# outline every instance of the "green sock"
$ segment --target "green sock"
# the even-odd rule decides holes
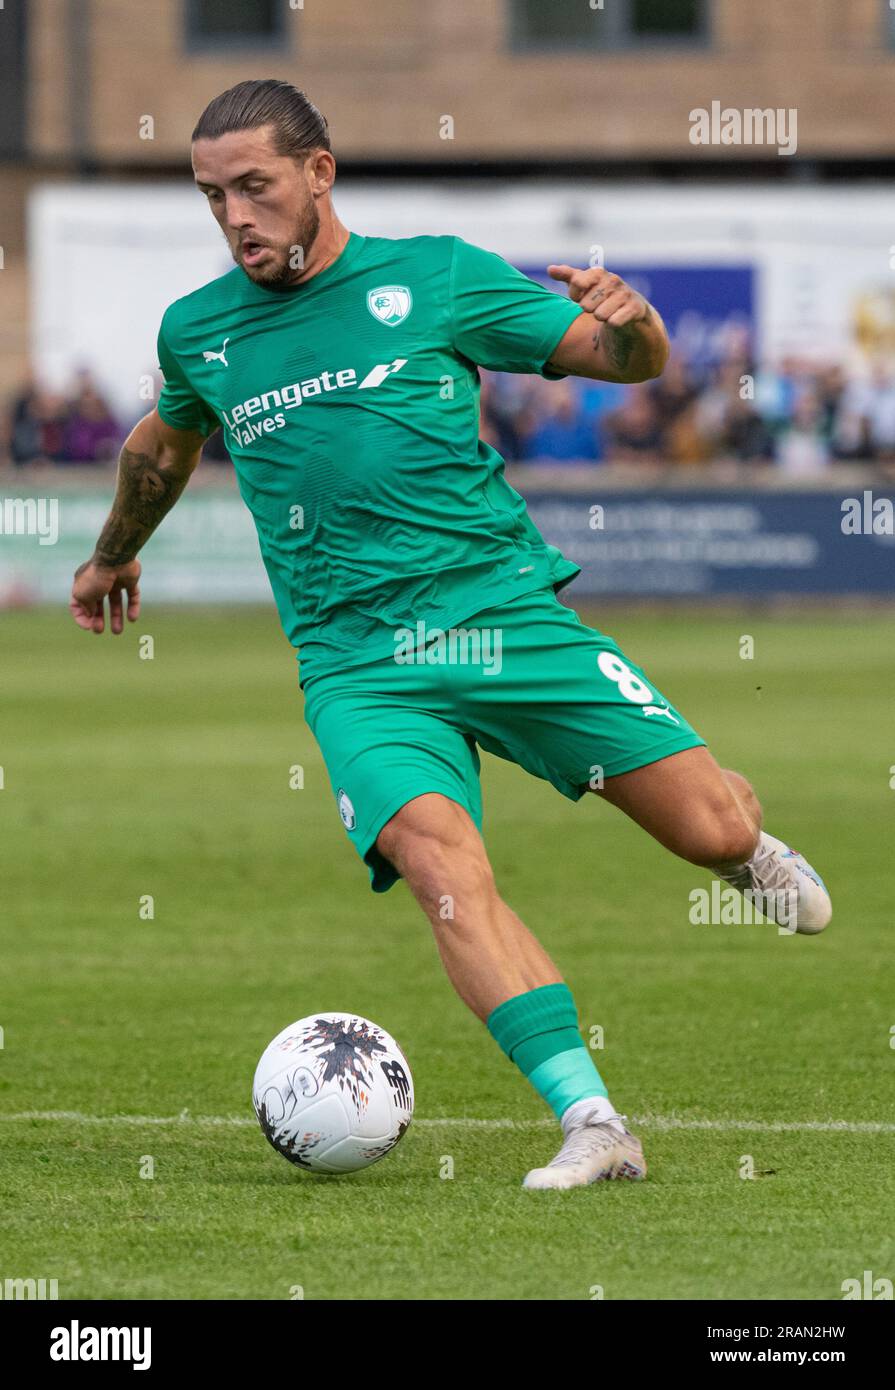
[[[559,1118],[571,1104],[591,1096],[607,1098],[608,1092],[579,1033],[577,1012],[571,992],[565,983],[552,983],[510,998],[493,1010],[486,1020],[486,1025],[499,1046],[520,1069]]]

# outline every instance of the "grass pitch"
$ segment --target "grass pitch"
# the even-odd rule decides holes
[[[118,640],[80,633],[62,611],[3,615],[0,829],[0,1027],[0,1278],[57,1278],[60,1298],[411,1299],[733,1298],[839,1299],[845,1278],[895,1275],[891,857],[895,744],[891,714],[892,617],[594,616],[707,738],[718,759],[752,777],[765,805],[767,829],[804,850],[829,882],[837,910],[828,933],[816,939],[780,937],[772,926],[692,926],[687,895],[710,877],[670,857],[616,811],[587,797],[577,807],[513,767],[483,756],[488,845],[502,891],[555,956],[575,993],[584,1031],[604,1029],[598,1061],[614,1100],[643,1138],[651,1173],[645,1184],[605,1184],[568,1193],[524,1193],[520,1178],[556,1148],[543,1106],[449,989],[426,924],[403,885],[376,897],[344,835],[316,746],[303,723],[294,665],[272,611],[161,611],[152,608]],[[292,1168],[266,1144],[251,1114],[250,1081],[261,1049],[289,1021],[321,1008],[359,1011],[395,1034],[414,1068],[418,1118],[394,1153],[365,1173],[321,1178]],[[139,635],[154,636],[154,659],[139,660]],[[755,637],[755,659],[739,659],[741,634]],[[304,766],[304,790],[289,790],[292,765]],[[155,917],[140,918],[148,894]]]

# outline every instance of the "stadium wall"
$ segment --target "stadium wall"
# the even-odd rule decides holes
[[[746,474],[723,487],[698,479],[686,485],[676,476],[666,483],[599,470],[523,469],[508,475],[526,498],[532,518],[545,536],[583,569],[572,590],[575,597],[702,599],[838,596],[895,599],[895,491],[871,487],[857,469],[849,481],[794,487]],[[155,602],[267,603],[272,601],[251,518],[231,481],[224,484],[201,473],[143,550],[147,594]],[[0,608],[61,601],[76,567],[89,555],[109,509],[111,479],[44,475],[11,479],[0,502]]]

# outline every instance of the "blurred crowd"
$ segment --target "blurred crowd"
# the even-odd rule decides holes
[[[14,466],[43,461],[61,464],[92,464],[116,457],[122,442],[122,427],[88,371],[78,373],[68,392],[56,392],[41,386],[33,379],[28,379],[9,402],[3,429],[3,451]]]
[[[0,422],[0,462],[18,466],[36,463],[48,463],[63,466],[94,465],[117,460],[123,442],[135,424],[152,406],[148,400],[128,417],[115,412],[91,373],[85,369],[78,372],[67,391],[53,391],[30,377],[6,404],[6,411]],[[229,462],[218,430],[203,450],[203,457],[213,462]],[[155,372],[155,398],[161,388],[163,378]]]
[[[661,378],[640,385],[626,386],[568,378],[552,382],[538,377],[482,372],[481,436],[511,462],[600,463],[660,462],[684,467],[724,460],[745,464],[766,464],[792,477],[819,475],[838,461],[866,460],[895,465],[895,369],[880,365],[866,378],[849,377],[841,368],[788,359],[775,368],[755,366],[744,351],[732,349],[721,362],[697,365],[675,350]],[[56,393],[29,379],[9,401],[0,432],[0,461],[15,467],[38,462],[67,466],[98,464],[116,459],[126,433],[149,406],[148,402],[129,419],[118,418],[90,373],[82,370],[67,391]],[[228,462],[220,431],[207,443],[204,456],[212,462]]]
[[[787,359],[776,368],[755,366],[747,356],[731,355],[721,362],[699,368],[674,351],[661,378],[631,387],[568,378],[558,381],[488,374],[483,383],[482,436],[510,461],[660,462],[688,467],[718,461],[768,465],[791,477],[819,475],[838,461],[859,460],[895,464],[895,367],[877,367],[868,378],[850,378],[841,367]]]

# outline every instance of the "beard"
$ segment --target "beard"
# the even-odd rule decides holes
[[[234,259],[252,281],[267,288],[289,288],[303,272],[306,257],[319,231],[320,219],[316,203],[311,200],[298,219],[290,242],[284,248],[261,242],[271,253],[263,265],[255,266],[243,265],[239,246],[230,249]],[[300,247],[301,256],[297,255]]]

